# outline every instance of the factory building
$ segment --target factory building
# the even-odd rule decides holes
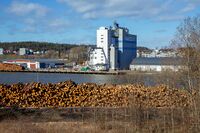
[[[153,57],[149,58],[141,57],[139,58],[135,58],[132,62],[130,66],[130,70],[137,71],[154,71],[159,72],[169,70],[173,71],[177,71],[181,69],[182,68],[184,68],[183,59],[182,59],[178,57]]]
[[[3,63],[14,64],[16,64],[22,66],[27,69],[33,70],[41,68],[40,67],[40,62],[36,61],[29,60],[25,59],[17,59],[15,60],[9,60],[3,61]]]
[[[91,50],[90,53],[90,60],[89,64],[92,66],[98,65],[101,64],[107,68],[105,69],[114,69],[112,70],[121,69],[129,69],[129,67],[133,59],[136,58],[137,48],[136,50],[137,40],[137,36],[135,35],[130,34],[128,29],[123,27],[120,27],[118,23],[115,22],[113,27],[108,27],[110,28],[104,27],[100,27],[97,31],[97,47]]]
[[[52,68],[63,68],[65,64],[64,63],[63,61],[55,59],[37,59],[33,60],[29,59],[15,59],[13,60],[7,60],[3,61],[3,63],[12,64],[16,64],[22,66],[26,69],[31,70],[41,69]]]

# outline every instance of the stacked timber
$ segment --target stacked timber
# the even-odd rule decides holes
[[[62,82],[55,84],[47,83],[49,84],[35,83],[28,83],[24,84],[20,83],[11,85],[0,84],[0,102],[1,106],[6,107],[10,106],[27,107],[31,107],[35,108],[42,107],[125,107],[133,105],[135,106],[152,107],[187,107],[191,105],[191,100],[192,95],[187,92],[187,91],[179,89],[170,89],[166,86],[161,85],[156,87],[146,87],[142,85],[109,85],[103,84],[105,85],[99,85],[92,83],[87,83],[77,84],[71,81],[65,81],[67,82]]]
[[[21,66],[14,64],[0,63],[0,71],[22,71],[23,70],[22,66]]]

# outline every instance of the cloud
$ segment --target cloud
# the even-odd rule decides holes
[[[99,3],[100,5],[100,1],[96,0],[98,1],[90,0],[76,0],[78,1],[74,0],[76,1],[72,0],[74,1],[70,0],[56,0],[61,3],[65,3],[68,4],[74,8],[76,9],[74,10],[78,10],[77,11],[82,13],[97,9],[98,5]],[[105,0],[101,0],[103,1]]]
[[[60,33],[66,31],[66,29],[70,24],[70,22],[63,17],[59,17],[54,15],[46,15],[51,11],[53,11],[51,9],[45,6],[38,3],[17,1],[14,1],[10,3],[10,5],[6,8],[6,12],[9,16],[9,21],[13,23],[13,25],[17,25],[15,26],[11,26],[10,28],[12,32],[14,30],[12,30],[13,28],[16,32],[17,33],[21,32],[22,33],[53,33]],[[11,33],[14,34],[14,32]]]
[[[48,8],[39,4],[35,3],[26,3],[17,1],[13,1],[15,2],[12,2],[10,6],[8,7],[7,11],[12,14],[19,16],[23,16],[30,15],[30,14],[35,16],[36,17],[42,17],[46,15],[47,15],[47,14],[49,10]]]
[[[44,25],[45,29],[45,31],[51,32],[55,32],[60,33],[68,31],[67,30],[67,28],[69,28],[71,24],[71,22],[62,18],[56,18],[58,19],[51,20],[47,22],[45,23],[47,23],[45,27]]]
[[[157,16],[156,21],[163,21],[161,22],[166,21],[170,21],[181,20],[185,18],[185,16],[180,14],[171,15],[169,14],[165,14],[167,15],[163,15]]]
[[[198,0],[191,2],[191,0],[175,0],[177,1],[171,0],[120,0],[72,0],[57,0],[58,2],[68,4],[66,5],[70,6],[76,11],[81,14],[82,14],[83,18],[89,18],[87,19],[96,18],[103,18],[101,17],[108,18],[125,17],[127,16],[135,18],[147,18],[155,20],[162,20],[160,21],[169,20],[176,20],[182,18],[183,14],[195,10],[200,3],[199,0]],[[172,17],[169,16],[172,15]]]
[[[67,21],[63,19],[56,19],[52,21],[47,25],[50,27],[56,29],[60,28],[64,28],[70,25],[71,24]]]
[[[192,11],[195,9],[196,9],[196,5],[192,3],[189,4],[184,7],[184,8],[180,10],[180,13],[184,13]]]
[[[21,28],[21,32],[28,33],[39,33],[39,32],[35,26],[28,26],[26,27],[22,29]]]

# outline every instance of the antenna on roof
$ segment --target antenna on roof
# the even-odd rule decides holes
[[[114,26],[114,28],[119,28],[119,25],[116,20],[115,20],[113,24]]]

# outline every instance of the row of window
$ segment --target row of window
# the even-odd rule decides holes
[[[102,38],[101,39],[101,43],[103,43],[103,35],[101,33]]]
[[[103,51],[102,53],[101,51],[101,55],[104,55]],[[95,54],[97,54],[96,51]]]
[[[103,55],[102,57],[101,55],[101,61],[105,60],[104,59]],[[97,59],[97,57],[94,57],[94,59]],[[93,59],[93,57],[89,58],[92,59]]]

